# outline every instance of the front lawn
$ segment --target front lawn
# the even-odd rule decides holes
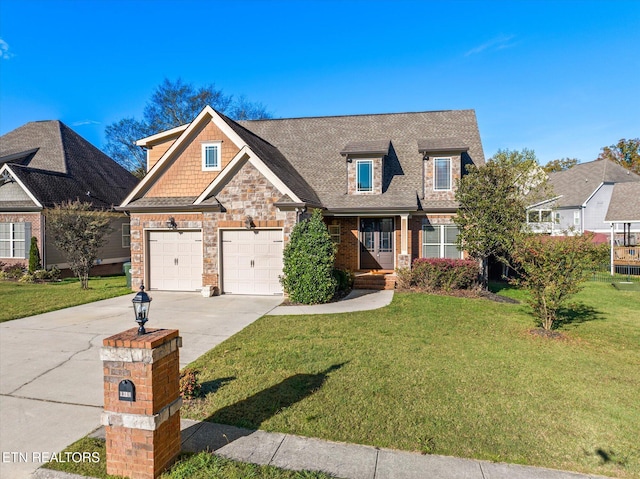
[[[81,290],[78,279],[72,278],[66,279],[59,282],[43,283],[23,283],[1,280],[0,285],[0,322],[33,315],[128,294],[132,292],[126,285],[126,276],[116,276],[112,277],[90,277],[88,290]]]
[[[308,316],[266,316],[198,359],[191,366],[201,370],[200,379],[208,396],[183,406],[184,417],[347,442],[429,453],[533,465],[620,477],[640,477],[640,407],[640,294],[616,290],[607,284],[590,283],[565,313],[570,322],[560,330],[565,339],[547,339],[529,334],[534,325],[526,305],[499,303],[487,300],[418,294],[397,294],[390,306],[379,310],[347,314]],[[522,298],[521,291],[506,289],[501,294]]]

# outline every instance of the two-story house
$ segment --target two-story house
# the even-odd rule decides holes
[[[320,208],[337,247],[336,266],[356,272],[388,271],[407,266],[417,257],[460,258],[453,219],[456,212],[455,187],[467,164],[485,164],[475,113],[471,110],[238,121],[233,121],[208,106],[190,123],[140,140],[137,144],[147,150],[148,174],[119,207],[131,214],[132,279],[135,288],[143,281],[149,289],[184,290],[203,289],[234,294],[281,294],[282,253],[294,225],[312,209]]]
[[[610,236],[612,227],[606,217],[614,190],[616,185],[640,181],[640,176],[609,160],[598,160],[579,164],[565,171],[550,173],[549,178],[549,183],[552,188],[552,197],[529,207],[527,213],[527,221],[532,229],[537,232],[552,234],[561,234],[565,231],[571,230],[581,234],[587,231]],[[622,230],[616,230],[614,234],[622,234]]]
[[[0,137],[0,263],[28,266],[31,238],[36,237],[43,266],[47,268],[55,266],[63,270],[63,274],[71,274],[65,255],[55,247],[47,221],[47,210],[62,202],[79,200],[91,203],[95,209],[111,210],[122,202],[138,182],[134,176],[62,122],[53,120],[30,122]],[[113,230],[103,247],[99,250],[98,263],[92,270],[92,274],[112,274],[121,272],[123,263],[129,260],[130,253],[129,234],[129,219],[123,214],[114,214],[111,226]]]

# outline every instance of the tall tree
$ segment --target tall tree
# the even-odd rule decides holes
[[[91,203],[81,202],[77,200],[62,203],[47,211],[47,226],[56,248],[60,250],[69,264],[70,268],[79,279],[81,288],[88,289],[89,272],[98,255],[98,250],[107,242],[107,236],[112,230],[110,224],[114,214],[104,211],[94,210]]]
[[[542,191],[546,182],[546,173],[537,165],[537,159],[533,150],[512,151],[507,149],[499,151],[483,166],[468,165],[466,174],[459,180],[455,198],[460,204],[455,221],[460,229],[458,243],[460,247],[468,252],[470,256],[482,262],[482,283],[486,288],[488,281],[488,259],[492,255],[505,264],[509,262],[509,252],[513,245],[515,237],[521,232],[525,223],[525,208],[530,201],[532,191]]]
[[[640,175],[640,138],[630,139],[628,140],[623,138],[619,140],[617,144],[603,147],[597,159],[599,160],[608,159],[614,161],[635,173]]]
[[[143,111],[143,117],[141,121],[131,117],[122,119],[106,127],[105,131],[106,139],[105,152],[116,161],[140,178],[146,173],[146,156],[144,151],[134,143],[139,139],[188,123],[207,105],[234,119],[260,119],[271,118],[271,115],[262,104],[249,102],[244,96],[236,97],[226,94],[212,84],[198,88],[179,79],[175,81],[165,79],[152,94]]]
[[[542,169],[547,173],[565,171],[578,164],[579,160],[576,158],[562,158],[560,159],[556,159],[548,162]]]

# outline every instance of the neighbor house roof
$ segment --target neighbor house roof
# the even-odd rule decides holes
[[[605,219],[608,222],[640,222],[640,181],[635,182],[619,183],[614,186],[612,195],[607,213]]]
[[[97,208],[109,208],[120,203],[139,181],[134,176],[59,120],[46,121],[30,122],[0,137],[0,167],[6,165],[15,176],[44,207],[49,207],[67,200],[91,201]],[[1,202],[0,208],[5,209],[13,207],[10,202]]]
[[[464,164],[472,161],[477,165],[484,165],[484,156],[474,110],[451,110],[426,112],[257,120],[248,120],[236,122],[276,148],[316,193],[322,205],[331,210],[384,209],[398,209],[415,210],[422,195],[423,185],[423,153],[419,150],[426,142],[438,146],[451,148],[454,142],[457,151],[468,151],[462,155]],[[385,178],[383,178],[383,195],[348,195],[345,161],[345,154],[367,154],[366,149],[373,155],[379,155],[382,150],[386,150]],[[455,208],[453,203],[447,207]]]
[[[549,177],[549,182],[553,188],[554,196],[558,196],[557,207],[577,207],[583,205],[602,183],[622,183],[640,181],[639,176],[611,160],[597,160],[576,165],[564,171],[551,173]]]

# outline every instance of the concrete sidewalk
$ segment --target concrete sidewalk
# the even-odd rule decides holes
[[[320,440],[287,434],[248,430],[225,425],[187,420],[182,420],[182,452],[209,451],[230,459],[262,465],[270,465],[286,469],[320,471],[342,479],[585,479],[602,477],[549,469],[435,455],[423,455],[416,453]],[[38,479],[68,479],[80,477],[41,469],[32,476]],[[91,436],[104,438],[104,428],[100,428]]]
[[[323,304],[306,306],[304,305],[295,305],[279,306],[270,311],[267,315],[306,315],[323,314],[342,313],[372,310],[381,308],[390,304],[393,298],[394,290],[388,290],[378,291],[374,290],[353,290],[343,299],[339,301]]]

